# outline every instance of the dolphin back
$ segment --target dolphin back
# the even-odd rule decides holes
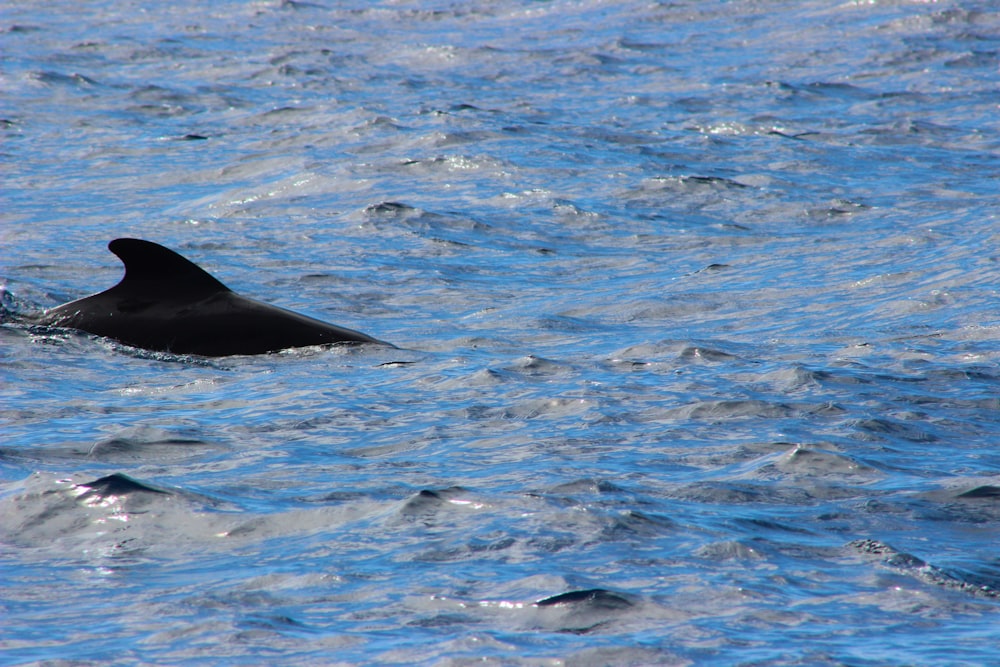
[[[111,242],[108,247],[125,264],[125,275],[117,285],[105,291],[48,310],[35,320],[37,324],[77,329],[144,349],[207,356],[267,353],[289,348],[344,342],[383,343],[363,333],[335,325],[237,294],[200,267],[175,252],[155,243],[139,239],[121,238]]]

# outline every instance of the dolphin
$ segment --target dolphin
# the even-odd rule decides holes
[[[108,249],[120,258],[125,267],[125,275],[117,285],[105,291],[46,310],[31,322],[38,325],[75,329],[116,340],[127,345],[148,350],[216,357],[268,353],[290,348],[338,343],[385,343],[360,332],[326,323],[310,317],[248,298],[232,291],[206,271],[170,249],[149,241],[131,238],[119,238],[109,242]]]

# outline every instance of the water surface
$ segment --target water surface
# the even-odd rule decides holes
[[[0,569],[4,574],[0,662],[135,664],[506,664],[983,665],[994,658],[1000,596],[997,254],[999,16],[989,2],[553,2],[177,2],[155,7],[103,2],[23,4],[0,9],[3,326],[0,333]],[[121,235],[148,238],[179,251],[241,293],[392,341],[399,349],[361,346],[209,360],[136,351],[100,338],[22,327],[17,317],[110,287],[122,274],[105,243]]]

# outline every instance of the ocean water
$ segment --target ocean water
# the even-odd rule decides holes
[[[0,6],[0,577],[0,664],[826,665],[989,665],[1000,642],[1000,224],[1000,15],[992,2],[512,1],[56,2]],[[104,339],[24,325],[25,315],[113,286],[123,271],[105,244],[121,235],[150,239],[177,250],[239,292],[395,343],[210,359],[137,351]]]

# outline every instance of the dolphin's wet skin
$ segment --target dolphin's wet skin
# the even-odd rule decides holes
[[[994,665],[1000,621],[1000,226],[1000,125],[996,119],[1000,15],[993,1],[500,0],[69,2],[5,2],[0,42],[0,665],[280,665],[836,667]]]
[[[40,325],[77,329],[147,350],[214,356],[262,354],[290,348],[339,343],[382,343],[368,335],[321,321],[236,294],[201,268],[171,250],[150,241],[120,237],[107,246],[125,264],[125,276],[117,285],[103,292],[50,309],[33,321]]]

